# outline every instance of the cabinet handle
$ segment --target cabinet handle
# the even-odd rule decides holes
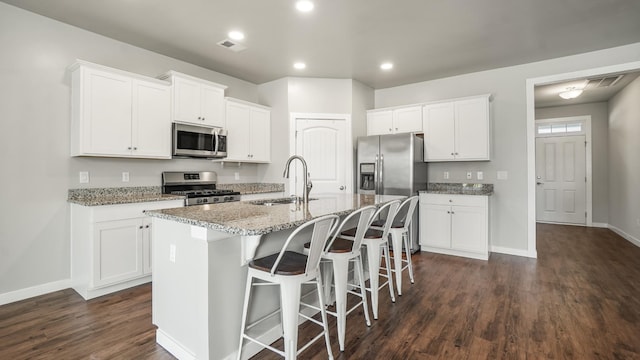
[[[143,229],[143,226],[141,225],[140,224],[139,229]]]
[[[151,225],[146,225],[145,228],[149,228],[150,226]]]
[[[133,147],[133,150],[137,150],[137,147]]]
[[[452,201],[452,199],[449,199],[450,204]]]
[[[202,117],[203,122],[205,119],[205,117]]]
[[[447,214],[451,214],[451,211],[447,211]]]
[[[396,131],[398,131],[398,128],[395,128]]]
[[[451,154],[452,156],[456,154],[452,152]]]
[[[455,212],[453,211],[451,211],[451,214],[455,214]]]
[[[131,147],[127,147],[128,151],[129,150],[133,149]]]
[[[389,128],[390,133],[392,130],[392,128]]]
[[[457,152],[455,152],[455,155],[459,155],[459,153]]]
[[[198,120],[202,120],[202,116],[201,118],[199,115]]]

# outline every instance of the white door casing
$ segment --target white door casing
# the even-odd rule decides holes
[[[352,175],[353,153],[350,116],[342,114],[291,114],[293,132],[290,139],[290,155],[296,154],[305,158],[313,185],[311,194],[334,193],[353,193]],[[303,179],[301,162],[295,161],[292,165],[289,187],[291,193],[302,197]]]
[[[586,225],[586,156],[585,145],[586,141],[584,134],[574,136],[550,137],[537,137],[536,142],[536,180],[537,188],[536,195],[537,221],[576,224]]]

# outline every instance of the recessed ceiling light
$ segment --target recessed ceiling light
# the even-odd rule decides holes
[[[239,31],[230,31],[228,34],[229,37],[234,40],[243,40],[245,37],[243,33]]]
[[[293,65],[295,69],[301,70],[306,68],[306,64],[302,62],[295,62],[297,63],[293,63],[295,64]]]
[[[393,64],[389,62],[385,62],[380,65],[380,68],[383,70],[389,70],[393,68]]]
[[[314,9],[314,5],[312,1],[306,0],[301,0],[296,2],[296,9],[302,12],[308,12],[313,10]]]

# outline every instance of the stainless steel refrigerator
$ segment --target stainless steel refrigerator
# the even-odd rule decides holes
[[[357,185],[358,193],[365,194],[396,195],[403,195],[408,196],[417,195],[419,190],[427,190],[427,165],[424,161],[423,144],[423,138],[414,134],[413,133],[359,137],[357,143]],[[419,251],[418,238],[418,208],[412,221],[411,238],[411,247],[413,252]]]

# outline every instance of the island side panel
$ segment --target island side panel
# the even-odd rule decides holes
[[[179,359],[209,359],[208,308],[209,299],[208,284],[208,258],[207,241],[192,237],[190,225],[162,219],[153,218],[153,229],[152,321],[157,327],[157,342]],[[171,258],[172,247],[175,247],[175,262]]]

